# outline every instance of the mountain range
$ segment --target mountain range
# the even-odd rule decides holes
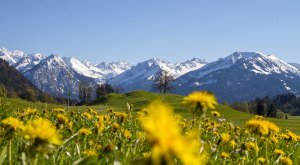
[[[132,65],[125,61],[106,63],[93,64],[85,60],[81,61],[73,57],[61,57],[57,55],[51,55],[47,56],[40,54],[26,54],[20,51],[12,51],[2,48],[0,51],[0,57],[16,68],[20,72],[39,89],[54,96],[66,97],[70,91],[71,98],[78,99],[78,87],[80,82],[85,82],[93,86],[96,84],[107,83],[112,84],[113,86],[122,88],[124,92],[128,92],[136,90],[144,90],[151,91],[154,77],[160,70],[165,70],[174,76],[175,80],[173,83],[174,88],[171,92],[185,95],[196,90],[208,90],[214,92],[220,101],[226,101],[231,102],[248,100],[268,95],[272,96],[278,94],[291,92],[296,94],[300,94],[300,65],[295,63],[289,64],[272,55],[267,55],[257,52],[236,52],[228,56],[209,63],[198,58],[194,58],[181,63],[172,63],[155,58]]]

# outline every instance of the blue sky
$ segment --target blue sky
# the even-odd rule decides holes
[[[89,60],[94,63],[126,60],[134,64],[141,61],[154,57],[173,62],[180,62],[195,57],[213,61],[226,56],[235,51],[258,51],[267,54],[274,54],[289,62],[300,62],[300,1],[266,0],[165,0],[1,0],[0,29],[0,47],[5,47],[11,50],[17,49],[25,51],[26,53],[39,52],[47,55],[53,53],[68,57],[72,56],[82,59]]]

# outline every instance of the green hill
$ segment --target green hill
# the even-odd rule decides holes
[[[167,103],[173,107],[175,112],[185,117],[192,117],[189,111],[186,107],[181,104],[183,96],[179,95],[171,94],[163,94],[153,93],[142,91],[136,91],[131,93],[123,94],[110,94],[106,97],[100,98],[89,104],[89,105],[96,109],[112,108],[118,111],[123,111],[127,109],[126,103],[133,104],[133,110],[136,111],[140,110],[141,108],[145,106],[150,102],[159,99]],[[245,121],[253,117],[254,115],[247,113],[241,112],[233,109],[225,105],[219,104],[216,109],[220,114],[221,112],[221,117],[233,122],[241,125],[245,123]],[[300,116],[289,116],[289,119],[282,119],[268,118],[272,121],[279,125],[283,129],[287,129],[291,130],[300,134]],[[208,116],[211,116],[208,111]]]

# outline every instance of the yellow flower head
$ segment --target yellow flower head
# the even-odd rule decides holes
[[[58,132],[57,131],[55,126],[47,119],[42,118],[38,118],[33,120],[32,120],[27,123],[24,128],[23,131],[25,138],[32,139],[38,139],[42,141],[47,141],[50,143],[55,144],[59,144],[61,143]]]
[[[98,119],[96,123],[95,124],[96,127],[99,133],[103,131],[105,127],[104,122],[104,117],[102,115],[98,115],[97,117]]]
[[[290,138],[286,138],[291,140],[294,141],[299,141],[300,139],[300,137],[292,132],[288,130],[286,130],[286,135]]]
[[[55,108],[52,110],[58,113],[64,113],[66,111],[64,109],[60,108]]]
[[[183,104],[184,104],[193,108],[194,109],[198,108],[211,109],[215,109],[215,105],[217,105],[217,101],[215,97],[212,93],[205,91],[196,91],[183,98]]]
[[[246,122],[246,127],[249,128],[250,132],[256,133],[262,135],[268,135],[272,132],[279,132],[280,130],[280,128],[278,126],[271,122],[266,120],[256,119],[252,119]]]
[[[81,128],[78,132],[79,134],[88,135],[92,134],[91,130],[87,128]]]
[[[159,101],[157,101],[150,104],[147,108],[143,110],[146,113],[141,113],[139,119],[146,134],[146,138],[149,140],[152,145],[152,151],[151,149],[153,164],[159,164],[162,157],[169,155],[175,155],[180,158],[181,161],[185,164],[198,164],[205,163],[204,159],[199,154],[199,149],[200,143],[198,139],[194,134],[190,134],[186,137],[181,134],[181,130],[177,123],[176,119],[174,118],[173,111],[170,107],[166,105]]]
[[[58,123],[63,124],[67,124],[69,120],[66,116],[62,114],[58,114],[57,117],[57,119]]]
[[[262,157],[259,157],[258,160],[258,162],[262,164],[262,163],[266,162],[266,159]]]
[[[229,154],[225,152],[222,152],[221,155],[222,158],[225,159],[229,157]]]
[[[212,116],[219,117],[221,116],[219,112],[215,111],[211,111]]]
[[[89,157],[98,156],[98,152],[96,150],[92,149],[86,149],[88,150],[84,150],[83,153],[85,156]]]
[[[274,152],[276,154],[281,155],[285,155],[284,151],[283,151],[279,149],[275,149]]]
[[[231,138],[229,134],[230,133],[221,133],[221,135],[220,139],[222,143],[227,143],[230,139]]]
[[[288,157],[281,157],[279,161],[281,163],[285,165],[293,165],[293,161]]]
[[[1,121],[4,126],[4,128],[8,129],[19,130],[23,128],[23,123],[19,120],[17,118],[11,117],[9,117]]]

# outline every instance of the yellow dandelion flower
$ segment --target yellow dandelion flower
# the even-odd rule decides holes
[[[274,152],[276,154],[281,155],[285,155],[284,151],[283,151],[279,149],[275,149]]]
[[[276,136],[272,134],[270,137],[271,142],[272,142],[276,144],[279,142],[278,138]]]
[[[98,152],[96,150],[92,149],[86,149],[88,150],[84,150],[83,153],[85,156],[89,157],[98,156]]]
[[[9,117],[1,121],[4,126],[5,130],[6,129],[21,130],[23,127],[23,123],[18,119],[13,117]]]
[[[83,114],[87,119],[92,120],[93,119],[93,115],[92,115],[88,112],[83,112]]]
[[[221,141],[221,143],[227,143],[230,139],[231,138],[229,134],[230,133],[221,133],[220,139]]]
[[[29,108],[24,109],[24,116],[35,114],[37,111],[37,110],[29,107]]]
[[[91,114],[97,115],[98,114],[95,110],[91,108],[87,108],[88,112]]]
[[[30,139],[38,139],[42,141],[48,141],[49,143],[56,144],[60,144],[61,142],[60,138],[55,126],[47,119],[42,118],[38,118],[28,122],[24,127],[23,131],[25,138]]]
[[[266,162],[266,159],[262,157],[259,157],[258,160],[259,164],[260,162],[261,164]]]
[[[288,130],[286,130],[286,135],[290,138],[287,138],[293,141],[299,141],[300,139],[300,137],[292,132]]]
[[[126,129],[123,129],[122,131],[125,138],[128,139],[132,137],[132,134],[130,133],[131,132]]]
[[[62,108],[54,108],[53,111],[60,113],[64,113],[66,111]]]
[[[199,149],[200,143],[197,137],[195,137],[195,134],[188,134],[187,136],[183,136],[175,118],[173,116],[173,109],[159,101],[157,101],[152,103],[143,111],[147,112],[140,117],[139,118],[141,121],[142,126],[146,134],[146,138],[149,140],[152,145],[151,155],[154,164],[160,164],[161,158],[170,155],[174,154],[185,164],[205,164],[205,160],[202,156],[205,154],[199,155]],[[190,148],[187,151],[186,148]]]
[[[225,152],[223,152],[222,151],[221,156],[223,159],[229,158],[229,154]]]
[[[183,98],[183,104],[184,104],[193,108],[194,109],[199,109],[197,108],[204,109],[215,109],[215,105],[217,105],[217,101],[215,97],[212,93],[205,91],[196,91]]]
[[[221,116],[219,112],[215,111],[211,111],[212,116],[219,117]]]
[[[292,160],[288,157],[281,157],[279,161],[281,161],[279,162],[285,165],[293,165],[293,164]]]
[[[246,149],[249,150],[253,150],[253,149],[257,151],[260,149],[258,147],[255,143],[251,142],[246,142],[245,145]]]
[[[276,132],[275,133],[280,131],[280,128],[278,126],[271,122],[266,120],[256,119],[252,119],[248,121],[247,121],[245,125],[248,129],[249,127],[249,131],[255,133],[262,135],[268,135],[272,132]]]
[[[259,115],[255,115],[254,118],[260,120],[264,119],[264,117]]]
[[[78,132],[79,134],[88,135],[92,134],[92,131],[90,129],[86,128],[81,128]]]
[[[120,125],[116,123],[114,125],[113,123],[113,127],[112,125],[114,131],[118,130],[120,127]]]
[[[62,114],[58,114],[57,117],[57,119],[58,123],[63,124],[67,124],[69,121],[68,117]]]
[[[97,116],[98,119],[96,123],[95,124],[96,127],[99,133],[103,131],[105,127],[104,121],[104,117],[100,115]]]
[[[235,140],[231,140],[230,142],[230,146],[233,148],[235,148],[237,146],[237,142],[236,144]]]

